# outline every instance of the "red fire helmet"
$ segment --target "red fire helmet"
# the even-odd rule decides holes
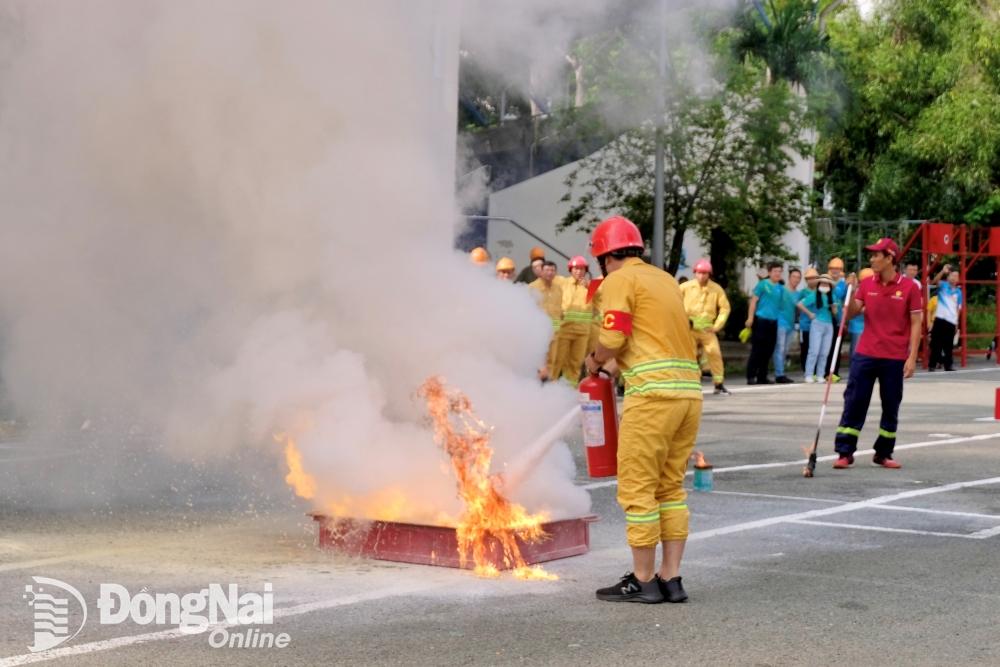
[[[587,268],[588,266],[587,260],[582,256],[575,256],[568,262],[568,269],[579,268]]]
[[[706,273],[710,274],[713,273],[712,266],[710,262],[707,258],[702,258],[697,261],[693,269],[695,273]]]
[[[591,254],[595,257],[600,257],[614,251],[629,248],[644,248],[642,237],[638,227],[631,221],[621,216],[615,216],[602,221],[592,232],[590,244]]]

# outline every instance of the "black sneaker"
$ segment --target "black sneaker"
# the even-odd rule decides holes
[[[714,392],[712,392],[716,395],[721,395],[728,396],[732,393],[721,383],[715,385]]]
[[[775,384],[775,381],[770,379],[771,378],[766,378],[762,380],[758,380],[757,384],[763,384],[768,385]]]
[[[659,587],[664,600],[671,603],[682,603],[688,600],[688,596],[685,591],[682,585],[682,578],[679,576],[668,580],[658,579]]]
[[[791,384],[795,381],[785,375],[776,377],[775,382],[777,384]]]
[[[640,582],[633,573],[628,573],[616,584],[596,591],[597,599],[606,601],[621,602],[660,603],[664,601],[664,596],[661,590],[659,577],[655,575],[653,579],[648,582]]]

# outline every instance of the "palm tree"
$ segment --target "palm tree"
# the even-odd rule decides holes
[[[766,64],[770,79],[786,81],[793,86],[808,90],[810,83],[820,71],[824,57],[829,53],[829,44],[824,28],[824,17],[844,0],[767,0],[766,10],[760,0],[751,0],[754,6],[741,13],[737,23],[738,35],[734,43],[735,52],[740,59],[751,57],[759,58]]]

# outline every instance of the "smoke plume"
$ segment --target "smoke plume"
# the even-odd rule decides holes
[[[454,221],[454,94],[459,8],[456,2],[421,0],[414,3],[238,0],[92,0],[86,3],[35,0],[5,3],[0,20],[0,327],[4,396],[25,430],[0,471],[4,502],[69,505],[157,501],[187,494],[202,499],[224,491],[284,489],[279,432],[293,436],[318,487],[316,505],[357,509],[392,506],[411,519],[455,511],[455,486],[413,391],[432,373],[469,393],[479,415],[493,426],[498,462],[508,461],[572,405],[576,396],[565,387],[540,387],[534,377],[551,329],[526,290],[497,282],[451,250]],[[570,452],[559,446],[518,493],[530,510],[577,516],[587,510],[587,494],[573,485]]]

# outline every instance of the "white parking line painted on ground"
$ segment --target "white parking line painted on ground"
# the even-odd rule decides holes
[[[184,632],[177,628],[86,643],[34,653],[11,656],[0,660],[0,667],[11,667],[67,657],[116,649],[134,645],[164,640],[197,637],[203,637],[207,643],[208,632],[219,627],[232,627],[237,624],[227,623],[210,624],[205,632],[194,635]],[[378,590],[281,608],[274,609],[274,618],[291,617],[311,612],[403,595],[412,594],[442,586],[442,583],[422,583],[408,582],[404,578],[391,588]]]
[[[82,552],[70,555],[66,555],[4,564],[0,564],[0,572],[6,572],[39,567],[71,561],[85,560],[120,553],[124,550],[113,550],[115,551],[107,550]]]
[[[920,513],[958,516],[972,518],[979,518],[995,520],[1000,520],[1000,515],[941,510],[922,508],[891,505],[883,505],[876,508],[882,510],[888,510]]]
[[[929,536],[980,539],[971,534],[929,531],[865,525],[851,524],[831,522],[806,520],[793,520],[788,522],[793,524],[851,529],[881,532],[885,532]]]
[[[945,439],[941,439],[900,445],[895,446],[895,451],[930,447],[967,442],[973,442],[996,439],[1000,439],[1000,432]],[[807,459],[797,459],[797,460],[714,468],[714,474],[739,471],[786,467],[791,466],[802,466],[807,463]],[[604,481],[583,484],[582,488],[589,490],[603,488],[616,485],[618,480],[613,479]],[[818,457],[818,462],[834,461],[839,455],[833,454]],[[855,451],[855,456],[874,455],[873,449]],[[686,475],[693,475],[692,471],[688,471]]]
[[[992,528],[984,529],[976,532],[971,535],[977,538],[983,539],[990,538],[995,536],[1000,535],[1000,526]]]
[[[844,500],[838,500],[822,498],[797,496],[745,492],[727,491],[713,491],[714,494],[768,498],[807,501],[823,503],[843,504]]]
[[[867,508],[884,505],[901,500],[973,487],[1000,484],[1000,477],[988,478],[907,491],[877,497],[862,501],[850,502],[834,507],[819,509],[772,517],[696,532],[689,535],[689,541],[703,539],[742,532],[799,520],[807,520]]]

